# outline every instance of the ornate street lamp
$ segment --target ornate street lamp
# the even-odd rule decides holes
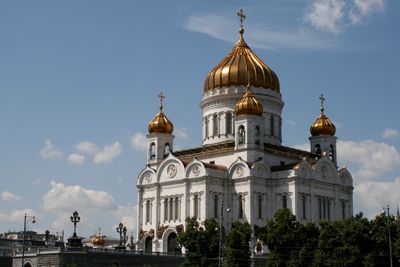
[[[76,224],[80,222],[80,218],[78,212],[76,211],[74,211],[72,216],[70,218],[71,221],[74,225],[74,230],[73,237],[77,238],[75,237],[77,237],[76,232]]]
[[[71,221],[74,225],[74,232],[72,237],[68,239],[68,245],[71,247],[82,247],[81,238],[78,237],[76,233],[76,224],[79,223],[81,218],[80,217],[78,212],[76,211],[75,210],[70,218]]]
[[[131,251],[134,251],[135,249],[134,238],[133,234],[131,234],[130,239],[130,244],[128,245]]]
[[[116,229],[120,236],[120,240],[119,245],[117,248],[118,249],[125,249],[126,245],[127,237],[127,230],[126,226],[123,225],[121,221]]]
[[[26,230],[27,218],[32,218],[32,224],[36,223],[35,216],[30,216],[25,213],[24,216],[24,222],[23,235],[22,252],[22,267],[24,266],[24,259],[25,253],[24,255],[25,247],[25,240]]]

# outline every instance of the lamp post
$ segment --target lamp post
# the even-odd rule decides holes
[[[221,201],[221,208],[219,222],[219,250],[218,263],[218,267],[221,267],[223,264],[223,250],[222,231],[223,223],[224,207],[224,203],[225,202]],[[228,212],[230,212],[230,209],[228,208],[225,210]]]
[[[221,267],[222,265],[222,233],[223,215],[223,209],[224,203],[225,202],[221,201],[221,208],[219,222],[219,250],[218,263],[218,267]]]
[[[23,235],[22,252],[22,258],[21,260],[22,264],[21,266],[23,267],[24,265],[24,259],[25,253],[24,255],[25,247],[25,240],[26,230],[27,218],[32,218],[32,224],[36,223],[35,216],[30,216],[25,213],[24,216],[24,222]]]
[[[125,245],[127,240],[127,230],[126,225],[125,227],[121,221],[116,229],[120,236],[120,239],[119,246],[116,248],[121,249],[125,249]]]
[[[71,247],[82,247],[81,238],[78,237],[76,233],[76,227],[77,223],[79,223],[81,218],[80,217],[78,212],[76,211],[75,210],[70,218],[71,221],[74,225],[74,232],[72,237],[68,239],[68,245]]]
[[[390,220],[389,205],[387,205],[387,209],[383,208],[383,213],[385,213],[385,216],[387,211],[387,219],[388,231],[388,235],[389,251],[390,263],[390,267],[393,267],[392,254],[391,236],[390,225]]]
[[[73,237],[75,238],[77,237],[76,230],[76,224],[80,222],[80,217],[78,212],[76,211],[74,211],[72,216],[70,218],[71,221],[74,225],[74,230]]]

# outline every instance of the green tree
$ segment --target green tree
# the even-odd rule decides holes
[[[362,212],[354,217],[347,219],[333,222],[325,221],[320,221],[320,232],[317,253],[316,251],[314,266],[360,266],[369,265],[368,263],[371,252],[373,248],[373,243],[370,236],[371,229],[371,225],[367,218],[364,218]]]
[[[225,262],[224,266],[250,266],[251,261],[250,258],[251,255],[250,250],[250,244],[249,244],[251,237],[252,230],[250,225],[246,222],[244,223],[237,221],[232,224],[231,232],[226,236],[226,247],[224,255],[224,262]]]
[[[186,226],[185,231],[181,232],[177,237],[177,241],[181,246],[185,247],[186,253],[184,262],[182,266],[216,266],[217,264],[218,253],[219,237],[219,227],[217,222],[213,219],[208,219],[201,224],[198,221],[196,217],[188,217],[186,220]]]
[[[281,209],[276,212],[274,216],[274,220],[268,220],[265,234],[260,236],[263,242],[267,244],[269,249],[271,252],[267,258],[267,266],[275,266],[273,267],[288,266],[292,261],[294,265],[298,258],[297,254],[300,248],[298,246],[298,241],[297,239],[299,236],[301,224],[297,221],[295,216],[291,213],[289,209]]]

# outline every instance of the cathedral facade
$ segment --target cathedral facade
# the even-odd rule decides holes
[[[346,168],[338,168],[336,148],[335,126],[324,113],[323,99],[321,95],[321,112],[310,128],[310,151],[303,151],[282,145],[282,121],[281,114],[284,104],[281,97],[279,80],[275,72],[254,53],[244,40],[244,30],[242,24],[239,31],[239,40],[229,53],[206,77],[203,96],[200,104],[202,111],[202,145],[196,148],[178,151],[173,150],[173,125],[163,112],[162,95],[159,112],[148,125],[147,146],[147,166],[139,173],[137,182],[138,196],[138,207],[137,222],[138,244],[137,249],[149,252],[175,252],[177,234],[184,230],[186,217],[197,217],[200,222],[211,217],[221,221],[228,231],[233,221],[249,222],[253,230],[253,247],[257,242],[257,230],[265,225],[278,209],[289,208],[300,222],[318,222],[322,219],[335,220],[351,217],[353,212],[353,183],[352,176]]]

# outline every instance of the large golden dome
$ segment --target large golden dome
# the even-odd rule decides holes
[[[310,132],[312,136],[316,136],[325,135],[334,136],[336,131],[336,127],[335,126],[327,116],[325,116],[324,111],[323,102],[325,99],[322,94],[320,97],[321,103],[321,112],[317,119],[315,121],[311,126],[310,128]]]
[[[156,115],[150,122],[148,125],[148,130],[150,134],[155,133],[161,133],[172,134],[174,128],[172,122],[167,118],[163,112],[163,107],[162,102],[163,98],[165,98],[163,94],[162,93],[159,95],[160,99],[160,110]]]
[[[263,111],[263,107],[260,101],[258,101],[250,91],[247,91],[243,96],[237,103],[235,109],[236,116],[243,115],[253,115],[262,116]]]
[[[266,65],[250,48],[244,40],[243,36],[244,30],[241,26],[240,32],[240,38],[234,47],[226,57],[211,71],[208,74],[204,84],[204,92],[217,88],[222,87],[237,86],[241,85],[246,86],[250,80],[250,86],[261,87],[267,89],[271,89],[278,92],[280,91],[279,79],[273,70]]]

